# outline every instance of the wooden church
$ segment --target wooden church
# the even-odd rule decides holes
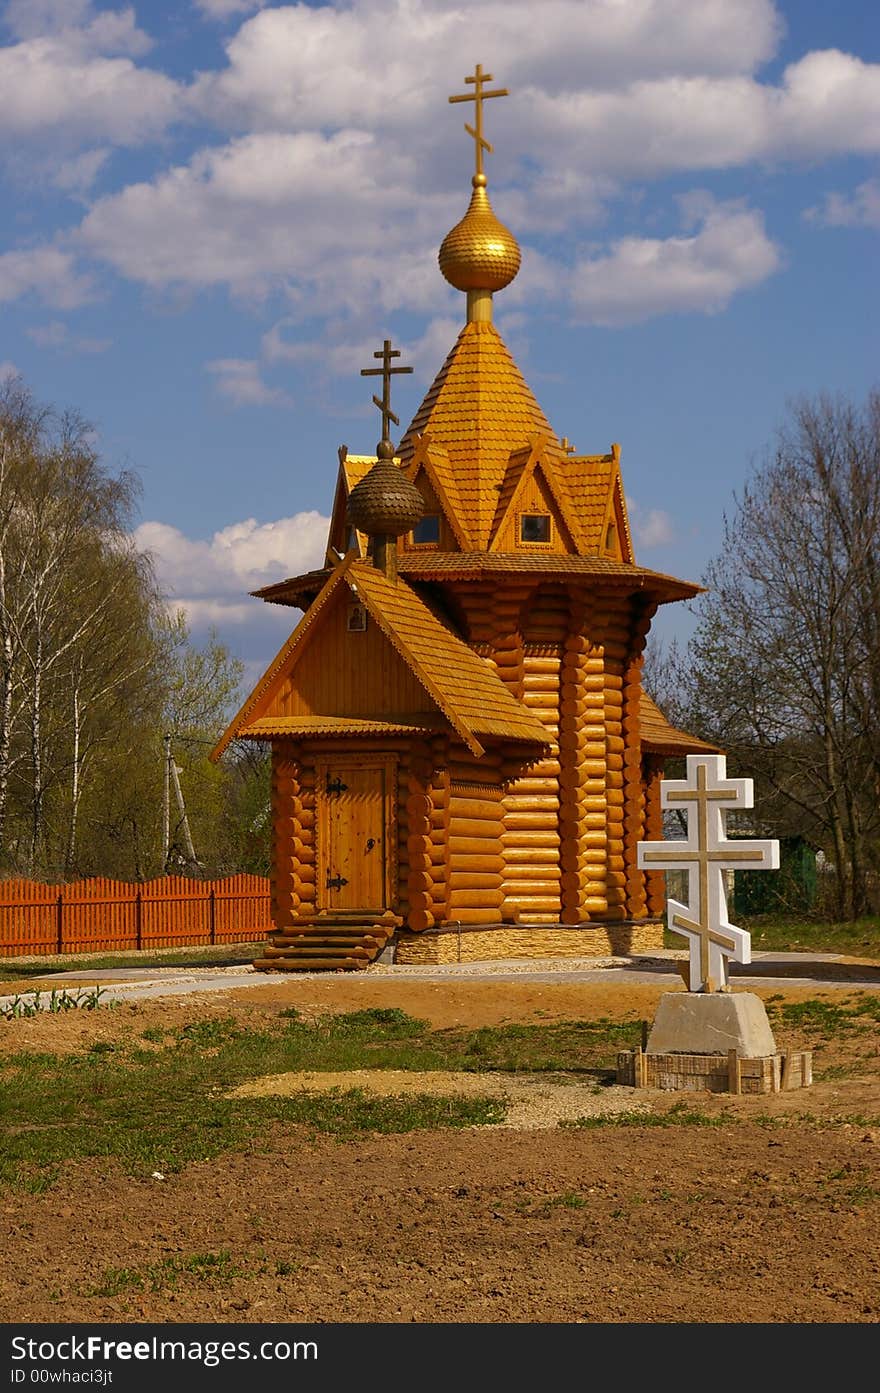
[[[266,741],[272,750],[273,924],[259,969],[361,969],[388,947],[399,963],[619,952],[662,946],[663,873],[638,870],[636,844],[662,835],[658,787],[667,757],[710,748],[669,724],[640,688],[644,645],[657,606],[694,596],[700,588],[635,563],[616,443],[606,454],[578,455],[549,423],[492,322],[493,295],[512,282],[521,264],[518,243],[492,212],[483,167],[482,106],[491,77],[476,66],[472,91],[449,101],[474,100],[476,163],[470,206],[439,248],[440,271],[466,298],[466,323],[396,450],[391,440],[390,387],[398,355],[387,340],[367,375],[382,375],[382,437],[375,456],[350,455],[342,446],[324,568],[254,591],[264,601],[298,607],[304,616],[215,746],[217,760],[233,739]]]

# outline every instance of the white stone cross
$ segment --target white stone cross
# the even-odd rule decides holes
[[[779,844],[777,840],[726,839],[727,809],[753,807],[753,780],[727,778],[725,755],[687,755],[687,777],[683,780],[662,780],[660,788],[661,809],[685,807],[687,814],[687,838],[683,841],[640,842],[637,847],[637,865],[644,870],[686,869],[688,873],[688,904],[668,899],[667,922],[669,929],[689,940],[689,991],[709,992],[727,989],[727,961],[751,962],[750,933],[729,924],[725,871],[738,868],[779,869]]]

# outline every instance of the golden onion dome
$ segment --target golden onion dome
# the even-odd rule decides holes
[[[348,523],[366,535],[398,537],[411,530],[422,517],[425,510],[424,500],[419,490],[407,478],[400,467],[393,463],[394,448],[390,441],[382,440],[377,449],[377,462],[368,473],[354,488],[349,496],[346,516]]]
[[[486,190],[486,175],[479,173],[473,176],[473,192],[469,207],[464,217],[446,236],[441,246],[438,259],[442,274],[449,283],[461,291],[495,291],[503,289],[514,279],[520,267],[521,253],[516,239],[494,214]]]

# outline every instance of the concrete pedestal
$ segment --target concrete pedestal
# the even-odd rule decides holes
[[[777,1054],[777,1049],[763,1002],[754,994],[745,992],[671,993],[661,995],[647,1045],[647,1055],[680,1053],[687,1054],[726,1055],[734,1049],[740,1058],[753,1059]]]

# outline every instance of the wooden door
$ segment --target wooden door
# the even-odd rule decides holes
[[[324,852],[320,859],[322,907],[330,911],[383,910],[387,907],[387,880],[386,781],[389,770],[384,766],[334,764],[325,767],[322,792],[322,824]]]

